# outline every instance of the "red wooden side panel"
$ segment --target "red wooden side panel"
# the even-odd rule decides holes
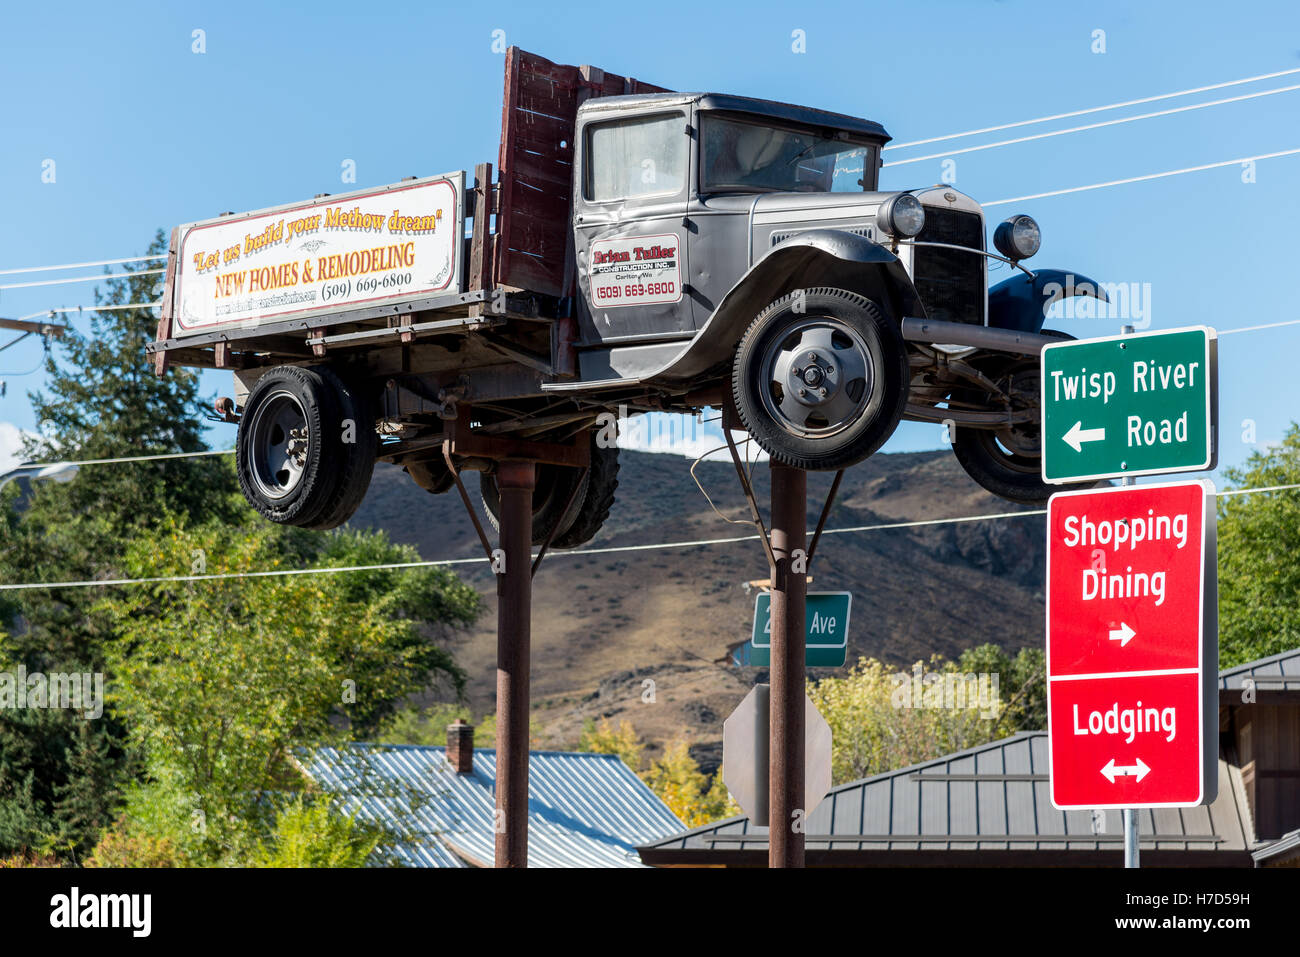
[[[171,337],[172,328],[173,300],[179,250],[179,227],[174,227],[170,235],[166,263],[165,279],[156,337],[159,342]],[[155,375],[162,376],[170,365],[167,351],[158,351],[154,357]]]
[[[498,164],[500,207],[495,245],[497,283],[555,296],[569,295],[573,284],[569,223],[576,112],[581,102],[589,96],[668,92],[662,88],[591,68],[556,64],[512,46],[506,55],[502,132]]]

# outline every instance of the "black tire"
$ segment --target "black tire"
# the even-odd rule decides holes
[[[599,531],[608,517],[615,500],[615,493],[618,486],[619,450],[617,446],[601,448],[593,440],[590,471],[585,491],[571,525],[564,531],[556,535],[551,546],[560,550],[578,547],[591,541]]]
[[[579,505],[584,498],[587,479],[581,479],[582,488],[573,496],[573,491],[581,476],[582,470],[540,463],[535,466],[535,483],[532,502],[533,511],[531,543],[540,546],[550,537],[567,531],[575,519]],[[494,473],[484,471],[480,478],[480,493],[485,512],[493,528],[500,531],[500,494]],[[565,504],[572,499],[573,504],[564,512]]]
[[[536,482],[533,495],[532,545],[543,545],[550,537],[553,548],[572,548],[589,541],[603,524],[613,503],[614,491],[617,486],[618,449],[601,449],[596,442],[597,431],[591,433],[591,467],[584,477],[580,469],[544,464],[536,465]],[[499,531],[500,495],[494,473],[484,472],[480,480],[480,492],[486,514],[494,529]]]
[[[403,468],[418,486],[433,494],[441,494],[451,489],[455,483],[454,477],[444,461],[440,458],[408,463]]]
[[[1089,482],[1066,485],[1048,485],[1041,480],[1041,431],[1039,423],[1000,430],[955,427],[952,445],[954,455],[970,477],[984,489],[1006,500],[1025,505],[1042,505],[1056,492],[1096,487],[1097,482]],[[1026,395],[1024,401],[1038,406],[1038,360],[995,357],[978,363],[979,370],[993,379],[1008,377],[1022,386],[1018,391]],[[1066,333],[1044,329],[1042,334],[1062,339],[1073,339]],[[980,393],[964,389],[961,397],[978,400]]]
[[[237,473],[242,492],[252,507],[272,522],[314,529],[328,529],[344,523],[355,511],[369,486],[378,447],[373,418],[363,395],[326,367],[279,366],[265,373],[257,381],[248,398],[240,422],[236,446]]]
[[[740,419],[752,437],[776,462],[808,470],[836,470],[858,463],[872,454],[892,435],[902,415],[908,394],[909,370],[906,347],[898,327],[873,301],[838,287],[798,290],[770,304],[753,320],[737,348],[732,375],[733,396]],[[808,354],[817,358],[802,366]]]

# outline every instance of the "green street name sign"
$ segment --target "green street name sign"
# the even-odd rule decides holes
[[[842,667],[846,662],[848,630],[852,596],[850,592],[811,592],[806,595],[805,616],[806,625],[805,634],[806,645],[805,664],[809,667]],[[760,592],[756,597],[749,665],[770,666],[771,635],[770,592]]]
[[[1041,353],[1042,477],[1046,483],[1059,484],[1077,481],[1214,469],[1216,454],[1217,396],[1217,349],[1214,329],[1198,327],[1048,344]]]

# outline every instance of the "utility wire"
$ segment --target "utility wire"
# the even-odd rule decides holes
[[[189,575],[54,582],[0,584],[0,591],[158,584],[317,574],[329,574],[453,566],[488,562],[486,557],[296,569],[286,569]],[[1037,509],[951,518],[874,524],[824,530],[823,535],[844,534],[1018,518],[1045,515],[1046,509]],[[573,556],[654,551],[711,546],[759,540],[759,534],[640,545],[614,546],[553,552],[559,556]],[[1300,489],[1300,483],[1293,484],[1239,489],[1216,492],[1216,496],[1229,496]]]
[[[51,316],[56,313],[67,313],[102,312],[159,307],[161,302],[153,303],[140,303],[104,306],[84,305],[46,309],[21,317],[22,321],[45,316]]]
[[[1031,125],[1133,106],[1245,84],[1300,73],[1300,67],[1163,94],[1062,113],[956,133],[884,146],[885,151],[916,146],[974,135],[996,132]]]
[[[133,257],[95,261],[31,267],[15,268],[0,270],[0,275],[7,275],[60,270],[67,269],[113,265],[140,262],[150,262],[165,259],[167,254],[163,253],[155,256]]]
[[[883,167],[892,167],[1022,143],[1169,115],[1286,92],[1300,90],[1300,83],[1289,86],[1142,114],[1008,139],[883,163]]]
[[[110,281],[164,273],[166,269],[154,269],[133,272],[87,276],[4,284],[0,285],[0,290],[27,288],[84,282]]]
[[[984,208],[1099,189],[1168,177],[1290,155],[1300,154],[1300,147],[1276,152],[1244,157],[1191,167],[1143,175],[1082,186],[1073,187],[982,203]]]

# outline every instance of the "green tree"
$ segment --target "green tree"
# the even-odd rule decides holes
[[[25,490],[13,482],[0,498],[0,580],[61,582],[120,576],[124,539],[154,526],[165,508],[194,520],[234,520],[244,513],[233,494],[236,488],[230,465],[217,458],[204,457],[118,465],[85,466],[70,484],[38,483]],[[42,438],[27,443],[26,454],[37,461],[81,460],[206,450],[198,414],[198,376],[184,368],[156,378],[143,348],[156,335],[156,315],[146,308],[95,313],[86,336],[69,328],[46,361],[46,389],[30,396]],[[69,712],[48,712],[37,717],[7,709],[0,712],[0,854],[51,844],[75,858],[89,850],[120,799],[120,789],[134,771],[121,718],[111,712],[91,723]],[[102,672],[110,629],[92,607],[100,595],[93,589],[52,588],[6,593],[0,608],[6,632],[0,635],[0,670],[23,664],[32,672]],[[148,267],[128,267],[95,298],[103,306],[155,302],[161,294],[160,276],[139,275]],[[166,250],[161,232],[147,250],[154,256]]]
[[[579,751],[603,754],[616,754],[634,772],[641,773],[642,756],[645,747],[631,722],[621,720],[616,730],[608,718],[602,717],[598,724],[590,719],[585,722],[578,746]]]
[[[470,624],[478,614],[478,594],[443,568],[425,568],[328,575],[268,576],[140,587],[105,598],[97,609],[111,620],[115,634],[108,656],[116,678],[109,699],[130,721],[132,739],[145,757],[146,781],[129,793],[125,812],[144,834],[174,841],[193,864],[243,862],[272,832],[278,795],[300,791],[306,783],[295,762],[298,750],[371,734],[405,697],[441,678],[459,692],[465,675],[423,627],[431,614],[442,628]],[[212,523],[192,530],[170,520],[159,531],[134,539],[126,550],[125,569],[133,577],[165,577],[185,568],[196,550],[205,556],[209,572],[234,573],[297,566],[305,540],[265,525],[247,531]],[[320,548],[308,564],[320,568],[415,560],[414,550],[389,544],[381,535],[344,532],[314,537]]]
[[[683,737],[666,743],[663,756],[652,764],[643,776],[647,784],[689,829],[739,813],[739,808],[731,798],[723,783],[720,768],[711,782],[689,753],[689,744]]]
[[[440,703],[424,708],[412,706],[396,711],[373,737],[376,743],[398,745],[445,746],[447,738],[447,727],[459,719],[474,726],[474,738],[477,747],[492,747],[495,739],[496,723],[495,713],[487,712],[475,721],[468,706],[449,703]],[[540,726],[535,726],[530,737],[535,739],[540,733]]]
[[[1045,695],[1042,654],[1037,650],[1022,650],[1012,657],[992,644],[969,649],[954,662],[935,655],[929,663],[917,662],[913,669],[902,671],[871,658],[862,658],[843,676],[808,683],[807,692],[832,729],[832,778],[838,784],[899,768],[1006,737],[1020,730],[1037,730],[1045,726]]]
[[[1221,667],[1228,667],[1300,647],[1300,561],[1300,491],[1287,490],[1221,497],[1218,502],[1219,655]],[[1300,483],[1300,425],[1292,424],[1279,444],[1252,454],[1242,468],[1225,471],[1230,484],[1237,488],[1259,488]]]
[[[359,821],[355,812],[346,812],[334,798],[322,797],[310,800],[300,795],[280,810],[268,841],[260,841],[249,862],[256,867],[298,868],[307,867],[356,868],[377,862],[375,853],[383,841],[395,839],[394,835],[377,826]]]

